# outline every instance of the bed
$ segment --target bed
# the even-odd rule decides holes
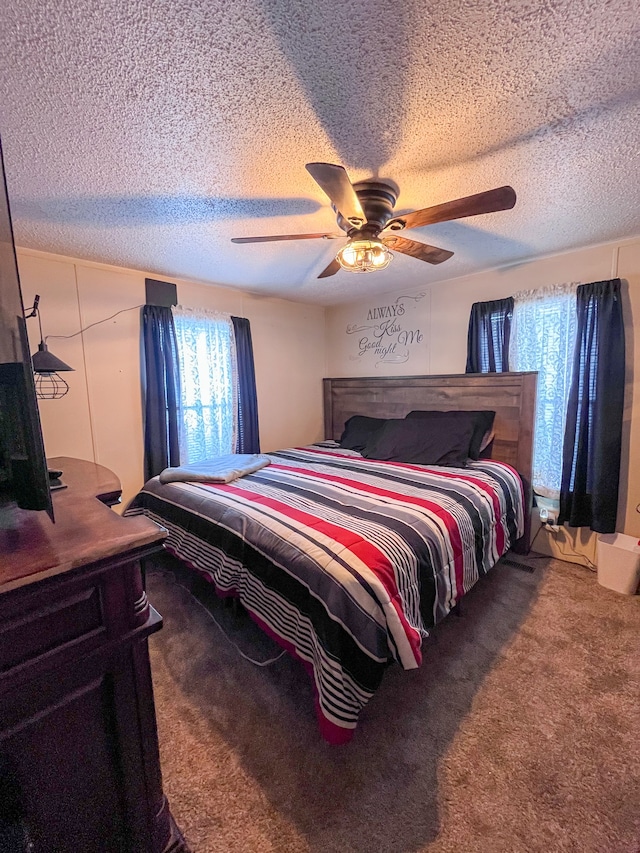
[[[167,549],[213,584],[220,595],[238,597],[253,619],[306,667],[313,679],[320,732],[331,743],[345,743],[352,737],[360,713],[374,693],[389,662],[410,670],[421,664],[421,646],[431,627],[456,607],[464,594],[512,547],[527,550],[530,508],[531,445],[536,375],[531,373],[452,376],[325,380],[325,442],[271,453],[268,467],[228,484],[192,483],[163,484],[153,477],[133,501],[130,510],[141,510],[168,529]],[[398,419],[414,409],[490,409],[496,412],[492,459],[472,462],[464,468],[438,467],[373,460],[336,444],[346,421],[355,414]]]

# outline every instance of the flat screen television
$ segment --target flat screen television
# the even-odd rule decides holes
[[[25,322],[23,304],[18,272],[1,141],[0,142],[0,168],[1,172],[0,193],[0,509],[15,502],[21,509],[44,510],[53,518],[49,481]]]

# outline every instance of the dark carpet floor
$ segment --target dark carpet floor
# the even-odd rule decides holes
[[[560,561],[530,560],[538,567],[532,575],[501,563],[467,595],[464,618],[448,617],[426,644],[422,669],[408,673],[392,666],[364,714],[353,742],[344,748],[327,746],[317,733],[309,678],[287,655],[263,670],[242,659],[180,583],[164,571],[148,575],[149,598],[165,618],[165,628],[150,640],[165,790],[175,817],[195,853],[507,853],[640,853],[640,597],[626,597],[604,589],[586,569]],[[242,650],[264,660],[280,650],[245,617],[214,601],[213,612]]]

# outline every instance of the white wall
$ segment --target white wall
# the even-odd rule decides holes
[[[523,290],[569,281],[585,283],[619,276],[626,283],[624,307],[627,360],[622,466],[618,520],[618,530],[640,537],[640,514],[635,510],[640,501],[640,339],[640,237],[618,243],[611,243],[548,257],[510,267],[485,272],[428,286],[429,272],[425,270],[425,286],[417,291],[395,290],[386,295],[351,304],[337,306],[327,310],[327,336],[328,370],[331,376],[436,374],[461,373],[465,370],[467,327],[472,302],[504,297]],[[347,334],[348,328],[365,326],[373,308],[396,304],[398,298],[403,304],[412,306],[398,324],[411,331],[420,331],[423,338],[406,349],[407,360],[401,363],[390,363],[368,354],[361,356],[359,346],[360,334]],[[587,553],[594,560],[595,538],[584,531],[569,530],[563,533],[556,554],[563,546]],[[417,301],[405,297],[416,297],[423,293],[423,297]],[[372,334],[368,329],[360,335]]]
[[[71,387],[63,399],[39,401],[47,457],[70,456],[97,461],[114,471],[122,482],[125,502],[137,492],[143,481],[143,431],[140,368],[140,309],[135,307],[145,303],[144,273],[26,250],[18,248],[18,262],[25,305],[31,304],[36,293],[41,295],[41,313],[44,335],[70,335],[125,308],[133,308],[70,339],[49,338],[50,350],[76,370],[65,375]],[[263,298],[225,288],[177,280],[179,303],[195,307],[206,307],[250,319],[254,349],[262,450],[266,451],[322,439],[322,378],[326,373],[324,308],[277,299]],[[37,320],[27,322],[33,351],[38,345]]]

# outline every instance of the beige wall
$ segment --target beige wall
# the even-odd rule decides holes
[[[49,348],[76,370],[66,375],[71,389],[63,399],[39,401],[47,456],[64,455],[93,460],[115,471],[122,482],[125,501],[135,494],[143,482],[143,432],[140,369],[140,310],[129,310],[70,339],[49,338]],[[262,298],[224,288],[177,280],[179,303],[189,306],[210,308],[250,319],[254,346],[262,450],[266,451],[314,441],[322,437],[322,377],[326,375],[324,308],[276,299]],[[18,249],[18,262],[25,305],[31,304],[35,293],[41,294],[41,314],[44,335],[69,335],[122,309],[137,307],[145,302],[144,273]],[[32,351],[38,344],[37,320],[28,323]]]
[[[504,297],[521,290],[570,281],[585,283],[619,276],[625,283],[624,307],[627,351],[627,377],[625,399],[622,471],[617,529],[640,537],[640,514],[635,510],[640,502],[640,237],[619,243],[606,244],[439,283],[416,290],[394,290],[385,296],[331,308],[327,312],[327,336],[328,370],[330,376],[441,374],[464,372],[466,359],[466,341],[469,313],[472,302]],[[413,344],[392,355],[406,360],[399,362],[385,361],[383,351],[371,354],[357,344],[372,332],[364,329],[373,309],[397,304],[400,298],[400,303],[408,307],[399,324],[412,332],[420,331],[421,341],[415,334]],[[595,558],[595,538],[584,531],[567,531],[547,541],[538,536],[541,551],[551,545],[557,554],[561,548],[587,553],[592,562]],[[349,334],[354,327],[363,330]],[[430,278],[426,270],[425,283]]]
[[[314,441],[322,436],[322,376],[336,376],[459,373],[465,368],[468,314],[473,301],[503,297],[520,290],[566,281],[587,282],[619,275],[625,283],[627,375],[618,529],[640,537],[640,475],[640,303],[640,238],[558,255],[408,291],[399,289],[377,298],[327,309],[317,306],[259,297],[229,289],[177,280],[180,303],[206,307],[250,318],[255,350],[262,447],[266,450]],[[125,498],[132,496],[142,483],[142,406],[140,385],[139,310],[130,310],[71,339],[49,339],[51,350],[76,369],[69,377],[70,391],[64,399],[40,403],[47,454],[93,459],[115,471],[123,482]],[[25,304],[30,304],[36,291],[41,294],[44,335],[69,335],[124,308],[144,303],[144,273],[20,249],[18,257]],[[405,345],[382,357],[370,347],[360,356],[359,342],[371,334],[367,317],[373,309],[399,303],[405,307],[399,325],[413,334]],[[595,561],[595,539],[585,531],[566,531],[555,539],[543,532],[536,544],[541,550],[584,552]],[[33,349],[37,344],[37,322],[28,322]]]

